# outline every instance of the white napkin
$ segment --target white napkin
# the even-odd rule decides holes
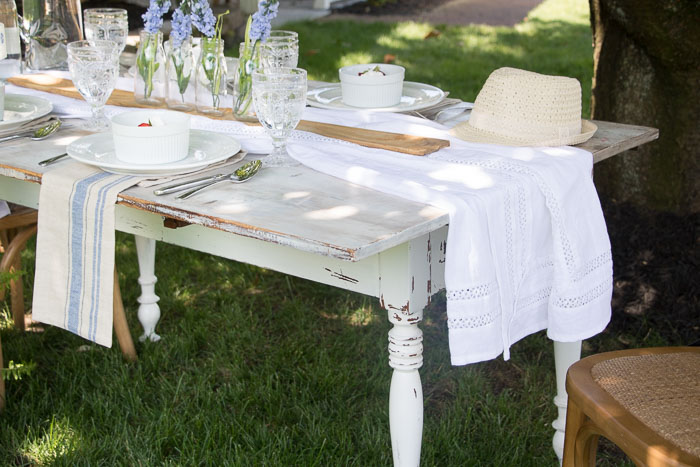
[[[340,121],[347,125],[450,139],[452,146],[426,157],[415,157],[392,152],[323,142],[289,142],[289,152],[294,158],[313,169],[383,192],[443,208],[449,212],[450,220],[446,261],[447,310],[452,363],[459,365],[490,359],[502,353],[508,358],[510,345],[530,333],[547,328],[549,337],[561,341],[573,341],[587,338],[601,331],[609,321],[612,284],[612,266],[607,231],[591,176],[592,158],[591,153],[571,147],[549,148],[516,148],[504,146],[472,144],[450,137],[445,126],[408,116],[360,112],[325,111],[318,115],[308,108],[304,118]]]
[[[70,161],[46,172],[43,176],[40,190],[35,277],[33,300],[33,319],[60,327],[104,346],[111,347],[112,341],[114,251],[115,234],[114,225],[114,209],[118,193],[138,182],[138,177],[110,174],[99,169],[76,162]]]

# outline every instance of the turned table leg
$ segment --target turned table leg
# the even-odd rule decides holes
[[[389,332],[389,364],[394,369],[391,382],[389,407],[390,417],[390,431],[392,443],[394,466],[416,466],[420,464],[420,457],[422,441],[423,415],[423,396],[420,375],[418,370],[422,365],[422,331],[415,325],[410,326],[395,324]]]
[[[418,326],[423,316],[423,309],[427,304],[431,293],[430,242],[430,235],[425,235],[380,254],[380,304],[387,312],[392,327],[388,334],[389,365],[393,370],[390,389],[389,404],[390,428],[394,466],[409,467],[420,465],[423,423],[423,395],[419,370],[423,362],[423,334]]]
[[[138,280],[141,287],[141,295],[138,299],[139,304],[138,314],[138,318],[144,330],[144,334],[138,339],[142,342],[148,339],[153,342],[160,340],[160,336],[155,333],[155,328],[160,318],[160,310],[158,304],[159,298],[155,293],[155,285],[157,278],[154,273],[155,267],[155,253],[156,241],[148,238],[135,235],[135,241],[138,259],[140,275]]]
[[[581,341],[569,342],[563,342],[553,341],[554,349],[557,394],[554,398],[554,403],[558,410],[558,418],[551,424],[555,430],[553,441],[553,447],[561,465],[563,457],[565,433],[567,410],[568,397],[565,386],[566,376],[569,367],[581,358]]]

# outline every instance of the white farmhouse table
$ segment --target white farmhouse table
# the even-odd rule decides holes
[[[143,339],[159,340],[154,328],[160,316],[154,267],[156,241],[162,241],[376,297],[392,325],[388,332],[389,365],[393,370],[390,391],[390,426],[394,463],[398,466],[414,466],[420,464],[423,418],[423,399],[419,369],[422,365],[422,332],[419,325],[431,295],[444,288],[444,262],[448,223],[448,214],[440,209],[375,192],[302,167],[264,169],[252,182],[232,186],[225,199],[218,200],[216,212],[206,205],[177,200],[172,196],[156,197],[150,188],[131,188],[120,194],[116,211],[116,229],[135,235],[140,272],[139,319],[144,329]],[[65,145],[85,133],[67,128],[51,138],[43,141],[24,140],[0,145],[0,198],[37,209],[42,173],[54,167],[40,168],[37,161],[65,152]],[[581,147],[591,151],[596,162],[658,138],[658,129],[598,122],[599,132]],[[567,398],[564,383],[567,367],[580,358],[581,341],[572,343],[554,342],[557,390],[554,402],[558,409],[553,444],[558,457],[562,457]]]

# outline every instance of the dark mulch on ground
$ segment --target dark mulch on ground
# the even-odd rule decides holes
[[[661,338],[675,345],[700,344],[700,214],[682,216],[652,210],[606,199],[601,199],[612,246],[615,286],[613,300],[613,319],[607,330],[609,334],[614,335],[624,347],[630,342],[654,344]]]
[[[452,0],[390,0],[382,5],[374,6],[371,2],[365,1],[353,4],[346,7],[332,10],[334,14],[368,14],[380,16],[387,15],[412,15],[428,11]]]

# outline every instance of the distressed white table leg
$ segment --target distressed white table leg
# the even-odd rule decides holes
[[[139,235],[135,235],[135,241],[138,259],[140,275],[138,280],[141,287],[141,295],[138,299],[139,304],[138,318],[144,330],[144,334],[138,339],[142,342],[148,339],[153,342],[160,340],[160,336],[155,333],[155,328],[160,318],[160,310],[158,304],[159,298],[155,293],[155,285],[157,278],[154,273],[155,267],[155,253],[156,241]]]
[[[423,396],[419,370],[423,362],[422,332],[418,326],[430,296],[431,284],[430,251],[430,236],[426,235],[380,254],[380,303],[387,312],[389,320],[393,326],[389,333],[389,364],[394,369],[391,382],[389,408],[393,458],[395,466],[418,466],[420,461],[423,421]]]
[[[566,414],[568,402],[568,398],[565,386],[566,376],[569,367],[581,358],[581,341],[569,342],[563,342],[553,341],[554,348],[557,393],[553,400],[558,410],[558,418],[551,424],[555,430],[553,441],[553,447],[561,466],[563,455],[566,418]]]

